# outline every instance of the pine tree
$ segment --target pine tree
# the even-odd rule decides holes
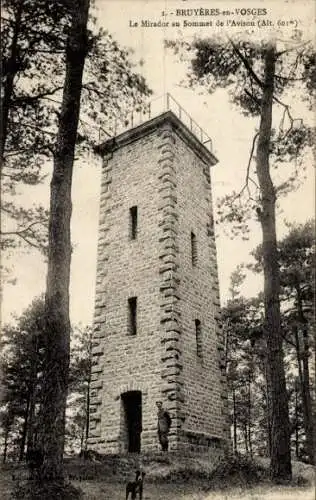
[[[276,202],[278,196],[292,188],[299,175],[291,173],[277,189],[273,182],[271,172],[271,162],[275,165],[297,159],[307,145],[311,144],[313,133],[310,127],[303,123],[301,118],[296,119],[292,115],[290,106],[281,100],[288,89],[297,82],[303,99],[310,102],[315,89],[314,70],[315,54],[311,44],[296,38],[287,42],[264,41],[257,43],[235,37],[235,39],[214,38],[210,39],[196,39],[191,44],[183,41],[167,42],[167,46],[172,48],[190,61],[191,69],[189,76],[189,84],[193,87],[199,84],[203,86],[210,92],[214,92],[219,87],[226,88],[233,102],[239,105],[243,114],[259,117],[258,129],[254,135],[249,161],[246,169],[245,184],[239,193],[234,193],[225,197],[221,204],[222,219],[234,222],[235,235],[241,233],[245,236],[249,230],[247,218],[255,214],[261,226],[264,282],[264,333],[267,345],[267,368],[271,425],[271,478],[278,480],[288,480],[291,476],[290,432],[284,362],[283,358],[280,304],[280,276],[277,249],[276,226]],[[272,116],[275,105],[284,110],[278,129],[272,126]],[[302,168],[302,161],[294,163]]]
[[[282,315],[282,322],[283,338],[286,342],[287,349],[294,349],[295,363],[297,367],[306,441],[307,454],[311,463],[315,462],[315,437],[313,409],[313,403],[311,393],[310,358],[313,351],[313,303],[314,299],[313,272],[315,232],[315,226],[313,221],[309,221],[304,224],[298,225],[289,225],[289,232],[278,244],[278,257],[280,268]],[[253,253],[256,263],[247,267],[256,272],[262,272],[262,248],[260,245]],[[295,390],[294,385],[292,392]]]
[[[54,93],[54,107],[43,108],[50,121],[46,123],[45,137],[50,136],[49,148],[53,157],[53,172],[51,181],[48,241],[48,270],[45,300],[45,339],[46,343],[43,374],[43,394],[39,414],[40,444],[43,460],[40,475],[43,484],[51,478],[63,484],[63,461],[65,418],[69,370],[70,326],[69,313],[69,286],[71,251],[70,231],[72,178],[75,153],[82,151],[83,144],[93,145],[93,138],[87,133],[108,124],[111,115],[118,114],[116,121],[124,121],[131,106],[141,109],[143,98],[149,91],[143,79],[133,72],[126,50],[121,50],[111,36],[101,30],[96,34],[88,28],[89,0],[70,0],[66,2],[57,2],[45,12],[45,16],[56,15],[62,35],[55,43],[61,43],[57,51],[58,59],[49,60],[54,66],[51,73],[57,78],[58,84],[54,80],[50,90],[45,89],[41,92],[40,99],[50,99]],[[12,89],[17,92],[21,78],[26,73],[8,73],[10,96],[8,110],[2,118],[4,129],[8,131],[10,118],[12,126],[15,113]],[[13,24],[16,28],[25,16],[29,23],[33,22],[33,5],[27,0],[20,3],[13,0],[6,3],[8,10],[13,6],[15,18]],[[33,53],[46,52],[45,43],[46,32],[52,33],[44,15],[43,28],[34,44],[39,43]],[[89,127],[80,126],[80,108],[85,109]],[[16,44],[17,33],[10,41],[11,54]],[[27,40],[27,47],[33,43],[27,32],[21,46]],[[38,95],[32,93],[28,101],[37,102]],[[55,103],[58,91],[62,101]],[[5,157],[7,139],[2,148]],[[27,71],[27,67],[22,66],[21,71]],[[20,230],[15,235],[21,236]],[[20,7],[25,9],[22,14]]]
[[[59,121],[65,72],[65,53],[71,21],[72,1],[54,0],[5,0],[2,4],[2,17],[1,30],[2,42],[1,61],[2,65],[1,124],[1,177],[2,189],[1,212],[1,250],[11,249],[19,245],[35,247],[47,253],[48,206],[34,206],[20,205],[16,195],[33,185],[45,182],[55,151],[55,142]],[[99,142],[101,132],[113,133],[114,128],[127,120],[131,109],[142,109],[143,98],[149,91],[142,77],[133,71],[129,51],[120,47],[108,32],[96,28],[93,16],[90,16],[88,31],[87,54],[81,94],[81,113],[76,140],[76,157],[81,158]]]
[[[36,438],[36,412],[40,403],[41,385],[41,376],[43,369],[45,339],[43,334],[44,322],[44,302],[42,297],[34,300],[31,304],[18,319],[16,325],[4,325],[1,346],[1,360],[3,380],[2,412],[6,436],[4,440],[7,444],[10,432],[19,437],[16,440],[19,450],[19,461],[24,459],[26,447],[30,448]]]

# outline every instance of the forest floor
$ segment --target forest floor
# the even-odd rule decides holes
[[[198,460],[199,474],[196,467],[192,472],[186,464],[186,472],[182,468],[180,474],[166,475],[167,465],[156,463],[147,464],[148,476],[147,481],[145,478],[143,500],[280,500],[315,500],[314,473],[313,467],[299,462],[293,462],[293,481],[291,485],[284,485],[280,486],[272,484],[266,477],[261,477],[254,473],[257,467],[262,471],[267,470],[268,461],[262,459],[249,471],[242,464],[242,471],[234,471],[225,475],[215,475],[214,480],[207,476],[205,466],[203,472],[203,461]],[[83,499],[88,500],[124,500],[126,479],[123,479],[121,474],[107,474],[104,468],[97,473],[95,477],[91,477],[91,463],[81,463],[80,469],[78,460],[71,460],[68,464],[72,484],[81,489],[84,494]],[[12,479],[12,473],[21,479],[26,472],[24,468],[12,466],[0,469],[0,500],[10,500],[13,488],[17,486],[17,481]],[[173,458],[169,464],[175,471],[175,459]],[[151,474],[151,467],[155,469],[155,475]],[[95,464],[92,465],[95,471]],[[161,475],[158,473],[161,468]]]
[[[283,487],[264,485],[251,488],[225,488],[225,491],[220,490],[216,490],[209,492],[205,492],[203,486],[195,484],[164,484],[166,485],[149,483],[145,488],[143,500],[242,500],[315,500],[315,488]],[[122,500],[125,498],[124,485],[104,482],[100,483],[85,482],[77,485],[80,486],[85,494],[85,498],[91,500]]]

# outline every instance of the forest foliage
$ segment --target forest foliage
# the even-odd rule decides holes
[[[182,38],[166,42],[166,47],[172,49],[176,55],[187,63],[188,69],[186,84],[194,89],[201,88],[206,93],[214,93],[219,89],[224,89],[231,103],[237,106],[243,116],[256,118],[248,162],[245,166],[244,183],[240,190],[227,193],[218,203],[219,222],[230,223],[233,238],[239,236],[246,240],[250,229],[249,220],[256,220],[260,226],[262,238],[261,248],[263,279],[263,329],[266,346],[266,372],[268,395],[270,435],[270,476],[276,480],[288,480],[292,477],[289,410],[286,386],[285,361],[283,349],[283,331],[280,302],[281,294],[280,268],[277,235],[277,210],[280,196],[294,189],[297,180],[301,181],[305,163],[304,152],[310,149],[315,132],[313,123],[307,123],[293,110],[294,98],[300,101],[306,112],[311,109],[315,95],[315,49],[312,41],[304,40],[302,32],[296,31],[290,40],[274,37],[257,39],[236,34],[233,38],[224,34],[207,38],[196,38],[189,42]],[[274,174],[280,164],[286,164],[282,169],[283,179],[279,184]],[[312,450],[309,457],[314,458]],[[312,423],[309,431],[312,435]]]
[[[222,311],[223,330],[226,335],[225,363],[228,382],[229,409],[232,445],[235,453],[247,454],[251,458],[256,455],[270,456],[270,428],[266,368],[266,348],[263,332],[263,308],[262,293],[254,297],[243,297],[241,290],[247,273],[261,273],[261,248],[257,247],[252,253],[252,259],[235,270],[231,277],[230,297]],[[310,394],[311,411],[310,418],[314,420],[314,371],[315,341],[313,333],[314,274],[313,265],[315,257],[315,221],[309,221],[304,224],[290,226],[287,235],[279,242],[279,252],[281,265],[283,344],[286,362],[286,379],[289,404],[292,454],[299,460],[310,461],[310,451],[304,394]],[[1,452],[3,460],[22,460],[36,433],[36,416],[39,406],[44,343],[42,336],[42,326],[44,303],[42,297],[34,300],[17,321],[15,326],[5,325],[1,348],[3,377],[1,411]],[[69,390],[67,405],[66,436],[66,454],[79,454],[86,449],[87,428],[89,411],[89,390],[91,367],[91,327],[73,326],[71,336],[71,352]],[[302,305],[298,299],[297,288],[298,281],[302,294]],[[301,304],[305,318],[301,317]]]
[[[1,240],[2,250],[23,246],[27,248],[31,246],[47,252],[47,236],[48,216],[47,205],[22,204],[19,195],[25,191],[25,187],[45,183],[50,172],[60,114],[65,73],[65,53],[71,20],[71,10],[67,2],[51,0],[5,0],[2,5],[2,19],[1,26],[2,48],[1,56],[3,92],[1,98],[1,145],[2,217]],[[128,122],[132,110],[141,110],[144,104],[144,97],[151,93],[142,76],[136,72],[131,61],[130,50],[120,46],[108,31],[97,27],[93,11],[89,18],[87,52],[82,85],[81,106],[76,148],[76,161],[81,159],[108,134],[112,134],[120,124]]]

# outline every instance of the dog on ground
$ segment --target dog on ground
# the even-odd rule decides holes
[[[141,473],[138,469],[135,475],[135,480],[133,481],[128,482],[126,486],[126,500],[127,500],[130,496],[131,500],[136,500],[138,493],[138,496],[139,500],[142,500],[143,496],[143,488],[145,472]]]

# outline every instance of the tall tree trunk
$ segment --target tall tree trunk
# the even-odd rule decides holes
[[[248,387],[248,444],[250,456],[251,460],[253,455],[252,450],[252,442],[251,423],[251,381],[249,378]]]
[[[90,393],[91,373],[91,369],[88,378],[87,392],[86,399],[86,420],[85,427],[84,444],[84,448],[85,452],[87,450],[89,433],[90,417]]]
[[[28,427],[27,436],[26,447],[27,451],[29,451],[33,448],[35,444],[34,433],[34,429],[35,409],[35,392],[33,387],[33,391],[31,394],[30,405],[29,410]]]
[[[82,428],[81,428],[80,445],[80,455],[82,458],[84,454],[83,454],[85,447],[85,426],[84,424]]]
[[[24,457],[25,448],[27,435],[28,431],[29,415],[30,404],[31,398],[30,390],[28,390],[26,405],[24,416],[24,420],[23,424],[21,440],[20,446],[19,461],[22,461]]]
[[[233,443],[234,453],[236,456],[238,452],[237,439],[237,426],[236,407],[236,397],[235,390],[234,386],[232,390],[233,394]]]
[[[37,336],[33,337],[33,347],[32,354],[33,358],[32,363],[32,369],[30,387],[30,397],[29,414],[28,421],[27,444],[26,442],[27,447],[27,451],[29,451],[35,447],[34,425],[35,423],[35,409],[37,390],[37,385],[38,363],[39,352],[38,343],[38,338]]]
[[[299,434],[298,429],[299,431],[298,420],[298,382],[296,378],[295,383],[295,448],[296,458],[299,459]]]
[[[300,344],[299,338],[297,325],[294,325],[293,330],[295,341],[295,345],[297,361],[298,370],[300,385],[302,391],[303,381],[303,375],[301,359],[302,358]]]
[[[248,440],[248,429],[247,422],[246,420],[243,424],[243,429],[244,439],[246,455],[248,456],[249,455]]]
[[[303,425],[305,433],[306,439],[307,441],[306,422],[306,407],[304,403],[304,379],[302,365],[302,356],[298,328],[296,324],[292,328],[293,332],[295,341],[295,346],[297,362],[298,372],[298,380],[295,385],[296,406],[296,410],[298,409],[297,400],[298,390],[299,386],[303,413]],[[296,424],[296,438],[298,441],[298,428]],[[295,414],[298,415],[298,413]]]
[[[86,418],[85,427],[84,446],[84,450],[87,451],[89,434],[90,420],[90,395],[91,381],[92,359],[92,332],[93,331],[89,330],[88,349],[88,372],[87,383],[86,406]]]
[[[225,343],[224,347],[225,357],[225,371],[227,377],[228,358],[229,354],[230,343],[229,341],[230,341],[228,329],[225,335]]]
[[[7,65],[8,66],[6,78],[3,87],[3,96],[1,99],[1,123],[0,146],[0,168],[2,171],[2,166],[3,164],[5,147],[7,136],[9,113],[13,90],[14,79],[18,70],[18,40],[21,29],[21,21],[24,1],[20,0],[17,4],[15,14],[14,28],[10,50],[10,56]]]
[[[298,314],[298,318],[301,325],[303,341],[303,347],[300,359],[302,361],[302,365],[300,378],[301,382],[301,388],[303,408],[304,426],[306,437],[306,443],[307,453],[309,457],[310,463],[315,464],[315,446],[314,425],[312,411],[312,404],[310,390],[309,363],[309,355],[308,324],[303,309],[302,295],[299,283],[296,283],[296,294]]]
[[[71,251],[70,224],[72,207],[71,192],[74,157],[80,107],[83,70],[88,47],[87,38],[87,26],[89,6],[89,0],[73,0],[72,22],[69,33],[66,52],[66,70],[60,118],[54,156],[54,166],[51,186],[49,232],[48,270],[45,303],[47,344],[45,351],[45,364],[43,390],[44,399],[41,410],[41,443],[44,459],[40,472],[42,480],[54,479],[63,480],[63,460],[66,404],[69,372],[70,338],[69,299],[69,290]]]
[[[276,195],[270,173],[269,155],[272,120],[272,110],[276,53],[275,44],[269,43],[266,48],[265,55],[264,83],[263,88],[259,134],[257,149],[257,172],[261,195],[262,209],[258,213],[262,229],[263,240],[264,302],[265,314],[264,329],[267,346],[267,359],[269,390],[271,397],[271,458],[270,469],[271,477],[276,480],[287,480],[291,478],[291,459],[289,418],[282,343],[280,313],[280,286],[275,219],[275,209]]]
[[[266,409],[267,429],[267,456],[271,458],[271,409],[270,394],[268,384],[267,362],[268,361],[265,361],[265,377],[266,385],[265,389],[266,401]]]
[[[3,453],[2,463],[4,464],[6,463],[8,446],[8,442],[10,431],[10,426],[5,426],[4,433]]]

